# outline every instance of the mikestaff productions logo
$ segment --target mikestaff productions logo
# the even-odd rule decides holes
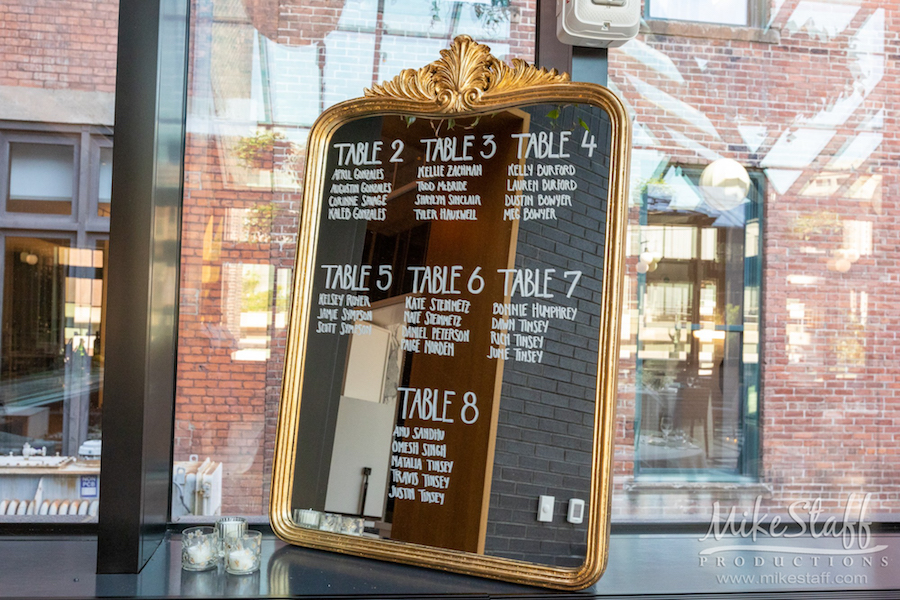
[[[842,517],[832,516],[825,518],[821,499],[796,501],[788,506],[788,519],[761,512],[762,497],[756,497],[753,512],[742,512],[739,520],[736,506],[725,514],[717,500],[713,505],[713,513],[708,531],[697,541],[743,538],[743,543],[717,545],[701,550],[698,555],[700,568],[717,571],[718,583],[751,585],[756,584],[867,584],[867,575],[858,571],[889,567],[889,557],[881,554],[889,546],[873,544],[869,521],[865,518],[872,494],[849,494]],[[792,540],[802,538],[802,544],[785,543],[781,540]],[[736,567],[742,574],[732,574]],[[766,544],[767,539],[780,541]]]

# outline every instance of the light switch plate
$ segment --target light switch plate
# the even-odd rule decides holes
[[[551,522],[553,519],[553,513],[555,500],[555,496],[540,495],[539,499],[537,519],[540,522]]]

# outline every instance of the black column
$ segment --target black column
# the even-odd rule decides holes
[[[539,67],[550,69],[554,68],[561,72],[572,73],[572,46],[562,43],[558,38],[556,33],[557,27],[556,4],[558,0],[538,0],[537,12],[536,43],[536,49],[535,64]]]
[[[106,360],[102,422],[103,437],[97,573],[138,573],[163,538],[168,518],[171,477],[179,278],[179,249],[186,94],[188,15],[188,0],[120,0],[113,165],[113,185],[110,230]]]
[[[606,85],[608,72],[607,49],[603,48],[574,47],[560,42],[556,34],[557,27],[556,0],[538,0],[536,36],[536,51],[535,64],[540,67],[569,73],[572,80]]]
[[[572,69],[571,73],[573,81],[594,83],[606,86],[608,82],[608,49],[604,48],[573,47],[572,65]]]

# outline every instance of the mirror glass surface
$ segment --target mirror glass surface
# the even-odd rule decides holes
[[[602,288],[610,162],[610,117],[604,109],[586,104],[539,103],[467,117],[430,117],[393,114],[360,118],[339,125],[328,140],[314,253],[310,263],[311,291],[307,301],[308,329],[301,333],[305,347],[291,507],[294,524],[309,529],[394,540],[562,567],[581,566],[586,556],[595,427]]]

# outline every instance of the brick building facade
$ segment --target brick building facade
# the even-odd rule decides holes
[[[898,188],[898,131],[895,106],[898,47],[898,7],[872,1],[832,6],[841,13],[814,15],[806,2],[784,2],[770,6],[770,28],[746,40],[746,30],[712,25],[669,23],[667,28],[651,27],[635,41],[610,53],[610,82],[628,102],[636,118],[635,159],[702,166],[724,156],[765,174],[764,222],[761,233],[763,253],[759,459],[759,489],[672,486],[650,501],[631,478],[634,452],[634,356],[622,359],[616,461],[617,483],[632,490],[615,496],[619,516],[709,514],[711,502],[718,498],[751,508],[756,495],[763,495],[763,510],[784,511],[791,502],[821,499],[826,510],[840,512],[850,493],[872,493],[869,514],[896,513],[898,454],[893,442],[896,432],[898,373],[893,351],[898,315],[892,299],[893,268],[897,260],[897,214],[890,200]],[[637,311],[636,275],[626,310]],[[632,170],[633,185],[649,173]],[[640,209],[633,208],[633,225]]]
[[[610,81],[636,115],[634,187],[676,165],[701,168],[719,157],[734,158],[761,177],[764,196],[762,301],[759,351],[757,485],[737,485],[691,474],[673,486],[634,477],[636,356],[623,354],[617,436],[615,513],[619,518],[682,518],[694,512],[704,520],[714,499],[750,505],[758,494],[773,511],[802,499],[821,498],[829,509],[838,510],[850,492],[873,492],[870,511],[891,512],[895,477],[890,462],[896,373],[880,356],[889,356],[895,320],[889,306],[894,227],[890,205],[881,201],[896,187],[896,125],[892,109],[896,57],[895,10],[869,2],[827,17],[811,17],[805,2],[769,6],[770,25],[764,29],[651,21],[636,41],[610,52]],[[229,510],[264,512],[270,451],[261,445],[273,437],[283,330],[278,328],[277,292],[270,298],[274,312],[268,329],[270,358],[260,363],[232,361],[233,344],[219,331],[222,283],[213,272],[227,262],[261,262],[289,270],[299,197],[297,157],[285,168],[284,151],[297,152],[308,123],[287,127],[276,119],[259,127],[278,129],[294,146],[273,144],[274,170],[260,188],[257,174],[238,165],[226,135],[190,136],[187,168],[185,231],[181,339],[187,365],[180,371],[177,454],[210,454],[223,459],[230,470]],[[350,73],[329,67],[327,53],[349,56],[348,44],[357,43],[362,57],[383,47],[359,33],[387,33],[383,19],[349,28],[337,6],[320,6],[304,5],[309,22],[329,24],[304,31],[293,8],[277,18],[256,5],[228,17],[196,11],[193,99],[222,120],[226,103],[249,97],[251,88],[216,79],[217,67],[242,45],[234,36],[252,36],[251,23],[290,50],[317,45],[322,107],[337,99],[329,79]],[[235,243],[222,233],[229,209],[253,207],[274,202],[277,226],[260,241]],[[511,27],[509,54],[532,57],[533,8],[523,8]],[[638,316],[637,275],[630,271],[626,318],[632,322],[622,345],[634,345]],[[422,64],[436,56],[420,39],[421,57],[409,56],[406,67]],[[254,406],[239,421],[216,398],[235,405]],[[632,232],[640,228],[640,202],[634,201]],[[263,121],[243,120],[244,136]],[[349,96],[369,84],[370,69]],[[342,47],[329,46],[329,36],[342,36]],[[213,80],[198,85],[202,70]],[[631,250],[630,265],[637,265],[637,253]]]
[[[8,86],[89,91],[113,93],[115,88],[116,60],[117,1],[70,0],[62,3],[45,1],[25,2],[5,2],[0,8],[0,19],[6,24],[0,35],[2,66],[0,70],[0,85]]]

